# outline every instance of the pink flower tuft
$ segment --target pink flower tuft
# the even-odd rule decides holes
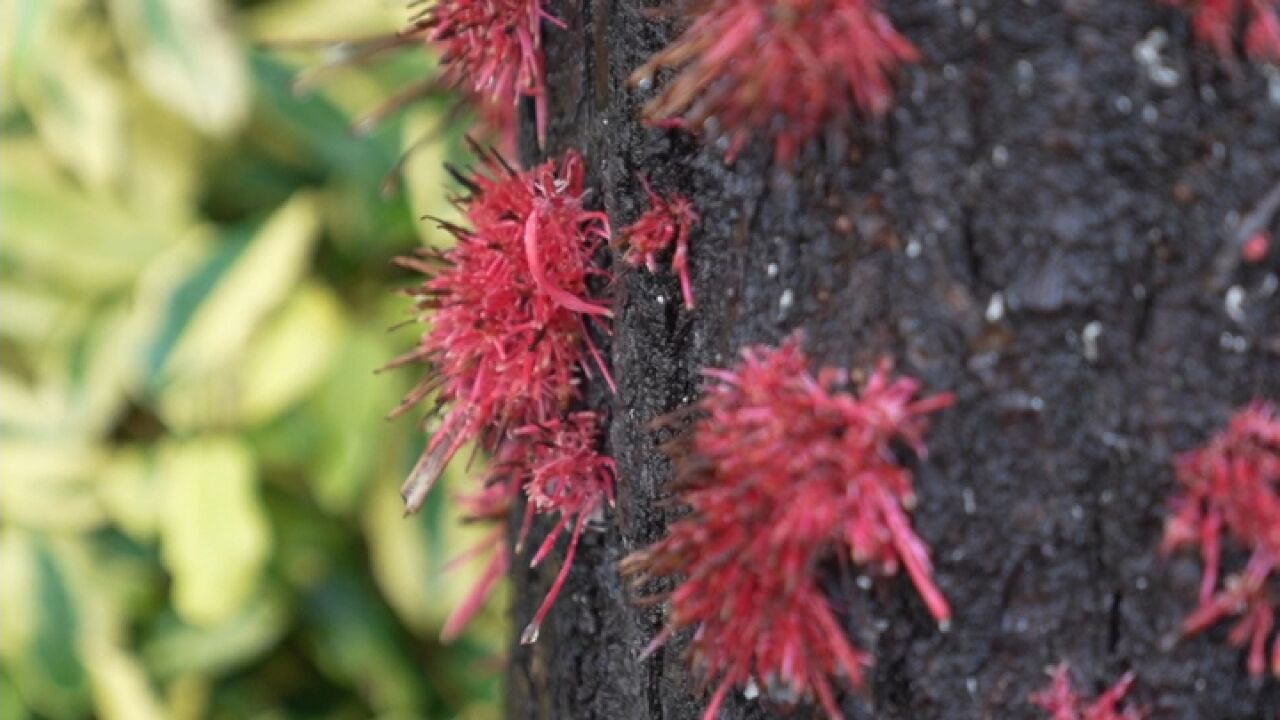
[[[600,515],[606,504],[613,506],[616,469],[615,462],[597,451],[601,433],[597,413],[582,411],[538,425],[529,425],[515,431],[514,435],[525,455],[521,463],[527,478],[524,487],[529,501],[517,546],[523,546],[534,514],[559,514],[558,520],[532,559],[531,566],[535,567],[544,560],[569,524],[574,523],[570,543],[560,571],[533,620],[522,633],[522,642],[526,644],[536,642],[541,625],[567,579],[581,535],[589,520]]]
[[[727,162],[731,162],[753,137],[765,134],[773,143],[775,161],[788,165],[800,147],[832,121],[848,119],[855,111],[871,117],[881,116],[891,107],[893,92],[890,79],[901,64],[919,60],[918,50],[894,29],[877,0],[712,0],[694,5],[702,9],[681,36],[633,74],[632,83],[648,86],[660,68],[675,68],[678,74],[659,95],[645,106],[644,116],[656,125],[724,136],[728,140]]]
[[[1167,521],[1163,548],[1167,552],[1186,545],[1198,545],[1204,566],[1198,609],[1183,623],[1186,634],[1197,634],[1230,615],[1242,618],[1228,636],[1231,644],[1248,647],[1248,671],[1257,678],[1266,671],[1267,642],[1274,626],[1277,601],[1275,577],[1280,566],[1280,421],[1273,406],[1258,401],[1236,414],[1227,428],[1204,446],[1177,458],[1177,478],[1183,492],[1174,501],[1175,514]],[[1224,536],[1250,554],[1244,569],[1219,587]],[[1271,672],[1280,678],[1280,636],[1270,650]]]
[[[1192,15],[1193,31],[1198,40],[1209,46],[1222,57],[1229,58],[1236,54],[1235,45],[1238,28],[1244,23],[1244,51],[1250,58],[1259,61],[1280,62],[1280,4],[1275,0],[1164,0],[1166,2],[1182,8]]]
[[[545,144],[547,124],[546,74],[541,31],[542,20],[563,26],[544,10],[545,0],[434,0],[418,27],[426,30],[426,41],[439,48],[446,79],[497,108],[484,114],[488,120],[514,120],[514,108],[521,97],[532,97],[535,103],[537,134],[540,147]]]
[[[1069,664],[1063,663],[1054,668],[1051,684],[1031,696],[1031,702],[1044,710],[1052,720],[1141,720],[1147,715],[1144,711],[1132,708],[1120,710],[1119,706],[1131,688],[1135,679],[1133,673],[1128,673],[1087,707],[1073,688]]]
[[[910,471],[898,465],[891,447],[899,441],[923,455],[927,415],[951,404],[950,394],[917,399],[918,381],[891,376],[887,361],[874,371],[858,396],[836,389],[847,380],[843,370],[823,369],[815,376],[796,336],[778,348],[754,347],[744,350],[742,363],[729,370],[706,370],[709,381],[687,455],[680,464],[680,500],[690,513],[670,526],[667,538],[623,560],[623,570],[639,584],[653,578],[681,577],[671,596],[668,625],[651,646],[656,647],[678,629],[694,627],[690,648],[695,669],[718,684],[703,718],[713,719],[730,689],[756,680],[768,690],[816,699],[833,719],[840,717],[830,680],[837,675],[859,687],[868,656],[852,646],[820,587],[818,565],[824,559],[846,551],[858,563],[884,575],[905,568],[935,619],[944,624],[952,613],[933,580],[927,547],[913,531],[906,511],[915,504]]]
[[[571,150],[559,163],[550,161],[525,172],[515,172],[493,154],[482,154],[482,170],[462,180],[472,194],[457,201],[472,229],[447,226],[457,236],[457,245],[444,253],[428,250],[399,263],[429,276],[414,293],[423,317],[430,325],[417,348],[390,363],[390,367],[421,361],[430,364],[432,371],[391,414],[403,413],[435,392],[437,410],[445,407],[444,418],[402,490],[408,511],[416,511],[448,461],[465,442],[478,439],[492,450],[511,428],[553,421],[579,396],[580,372],[587,367],[586,356],[593,355],[607,380],[608,375],[587,335],[585,315],[610,316],[608,308],[585,300],[590,277],[607,277],[591,260],[610,235],[606,216],[583,208],[584,175],[581,157]]]
[[[657,272],[657,256],[675,244],[672,268],[679,278],[685,306],[688,310],[695,307],[688,266],[688,246],[691,229],[700,219],[690,200],[676,193],[665,199],[653,190],[646,179],[642,178],[642,182],[650,200],[650,209],[632,224],[623,230],[622,237],[629,247],[623,257],[624,262],[634,267],[644,265],[652,272]]]
[[[389,367],[424,361],[433,369],[391,414],[401,414],[435,393],[434,413],[444,409],[444,417],[401,491],[409,513],[418,510],[451,457],[465,443],[474,439],[497,455],[481,491],[459,497],[470,519],[495,523],[492,533],[454,562],[486,554],[490,558],[478,583],[445,624],[444,639],[455,637],[479,609],[510,566],[506,519],[519,491],[528,494],[528,510],[519,536],[522,544],[535,513],[557,513],[557,523],[533,559],[535,566],[548,555],[565,528],[573,521],[572,537],[562,569],[525,636],[531,643],[565,581],[586,523],[613,502],[614,462],[598,452],[601,419],[593,412],[569,412],[581,399],[580,385],[590,357],[608,383],[612,384],[602,358],[590,340],[586,320],[612,314],[607,308],[586,299],[591,278],[608,278],[591,260],[611,236],[605,215],[584,209],[585,181],[581,157],[575,151],[522,173],[512,169],[496,154],[478,149],[482,168],[470,176],[455,175],[471,194],[456,201],[471,229],[445,223],[458,242],[448,251],[425,250],[398,263],[428,276],[414,292],[422,320],[430,325],[416,349],[394,360]]]

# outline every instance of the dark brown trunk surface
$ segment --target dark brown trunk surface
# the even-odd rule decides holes
[[[1044,717],[1025,698],[1047,682],[1045,667],[1069,659],[1090,695],[1130,668],[1140,676],[1134,695],[1157,719],[1272,720],[1280,716],[1280,682],[1250,683],[1239,651],[1225,645],[1226,623],[1201,638],[1177,640],[1180,622],[1195,606],[1200,565],[1191,553],[1164,560],[1157,554],[1175,453],[1202,441],[1254,395],[1280,399],[1280,293],[1276,288],[1277,253],[1260,267],[1239,264],[1237,220],[1280,182],[1280,80],[1246,64],[1234,67],[1193,46],[1183,15],[1152,0],[894,0],[888,4],[899,29],[920,46],[928,60],[902,73],[898,108],[876,128],[833,132],[803,153],[791,173],[773,169],[763,141],[727,168],[718,150],[637,123],[643,93],[628,89],[625,77],[669,37],[670,27],[646,18],[636,0],[560,0],[550,8],[569,28],[546,30],[552,113],[550,152],[578,147],[587,157],[596,199],[620,227],[645,209],[639,174],[693,197],[703,216],[691,250],[698,309],[684,312],[673,275],[619,271],[612,355],[619,393],[594,392],[594,403],[612,410],[610,449],[620,463],[620,496],[604,532],[587,534],[571,577],[535,646],[513,645],[508,704],[510,718],[697,719],[707,699],[675,642],[644,662],[638,656],[662,623],[660,610],[635,608],[615,571],[619,558],[661,536],[666,511],[658,503],[672,472],[649,421],[696,399],[701,367],[730,363],[742,344],[776,341],[802,327],[813,355],[826,363],[865,368],[886,352],[933,390],[951,389],[960,401],[934,424],[930,458],[919,466],[915,526],[934,551],[938,582],[956,609],[950,633],[939,633],[905,579],[878,580],[869,593],[835,573],[831,598],[855,640],[877,657],[866,689],[842,696],[847,717],[913,720]],[[555,559],[536,571],[516,570],[515,631],[530,619],[558,565]],[[771,706],[734,694],[723,718],[820,717],[814,709]],[[1138,61],[1134,47],[1167,31],[1161,69]]]

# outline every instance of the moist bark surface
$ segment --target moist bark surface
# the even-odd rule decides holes
[[[702,367],[732,364],[738,348],[802,331],[810,353],[823,363],[865,369],[886,354],[931,389],[955,392],[959,402],[935,418],[928,459],[913,460],[919,499],[913,523],[934,554],[937,581],[956,611],[948,632],[939,631],[905,578],[878,578],[867,591],[835,560],[827,580],[832,603],[854,641],[876,657],[865,689],[841,693],[846,717],[913,720],[1043,718],[1025,698],[1048,682],[1045,667],[1068,660],[1088,696],[1131,669],[1139,676],[1132,697],[1160,720],[1273,720],[1280,717],[1280,682],[1250,682],[1241,652],[1226,643],[1229,622],[1195,638],[1179,638],[1180,623],[1195,607],[1201,565],[1193,552],[1162,558],[1158,552],[1176,453],[1205,441],[1237,407],[1255,397],[1280,398],[1280,250],[1255,265],[1240,262],[1240,246],[1252,227],[1280,228],[1259,204],[1280,181],[1280,76],[1248,63],[1225,61],[1193,43],[1184,14],[1149,0],[896,0],[886,3],[898,29],[919,46],[926,60],[901,72],[897,107],[880,122],[833,127],[786,169],[773,166],[768,141],[755,142],[732,166],[688,135],[642,126],[639,109],[653,91],[628,88],[627,75],[673,36],[677,26],[637,0],[558,0],[549,9],[567,28],[545,25],[552,119],[546,152],[533,151],[530,111],[524,119],[526,162],[577,147],[589,161],[594,203],[607,210],[618,230],[648,208],[639,177],[692,198],[703,217],[691,241],[696,310],[684,310],[675,274],[625,268],[612,256],[616,321],[603,345],[611,354],[617,394],[592,381],[589,402],[611,414],[608,449],[619,463],[618,501],[583,542],[571,575],[536,644],[512,642],[507,705],[509,718],[676,720],[699,717],[709,694],[687,662],[681,637],[644,660],[641,652],[662,625],[662,607],[638,605],[616,571],[620,557],[657,539],[676,512],[668,501],[671,464],[660,446],[688,428],[687,420],[655,428],[654,421],[697,400]],[[528,571],[528,550],[515,562],[513,615],[516,637],[543,597],[561,557]],[[734,693],[722,715],[725,719],[822,717],[814,708]]]

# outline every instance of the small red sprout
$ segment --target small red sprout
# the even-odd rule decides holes
[[[1269,233],[1265,231],[1259,231],[1247,239],[1241,249],[1242,258],[1246,262],[1252,264],[1257,264],[1263,262],[1267,258],[1270,253],[1272,239]]]
[[[1204,566],[1198,608],[1183,624],[1188,635],[1197,633],[1232,615],[1242,618],[1229,635],[1232,645],[1248,647],[1247,665],[1251,676],[1260,677],[1266,669],[1266,644],[1273,628],[1278,600],[1275,580],[1280,563],[1280,422],[1274,406],[1258,401],[1235,414],[1226,430],[1213,438],[1207,445],[1179,456],[1175,468],[1183,493],[1174,500],[1174,514],[1167,522],[1163,548],[1167,552],[1186,545],[1198,545]],[[1244,570],[1228,578],[1219,589],[1224,535],[1250,554]],[[1280,637],[1276,638],[1270,650],[1271,672],[1280,678]]]
[[[858,687],[869,656],[853,647],[821,588],[819,562],[847,551],[854,561],[884,575],[905,568],[937,622],[947,623],[951,608],[933,581],[927,547],[913,531],[906,511],[915,504],[911,471],[898,465],[892,447],[901,442],[923,456],[927,416],[953,402],[947,393],[917,400],[918,381],[891,375],[887,361],[878,366],[857,396],[837,389],[847,381],[846,371],[828,368],[814,374],[796,336],[776,348],[747,347],[737,368],[705,370],[709,380],[686,457],[679,463],[680,500],[690,513],[672,524],[665,539],[624,559],[621,569],[639,585],[651,579],[678,576],[680,584],[671,592],[668,625],[650,645],[654,649],[679,629],[694,627],[690,650],[696,671],[717,685],[703,718],[713,719],[731,688],[756,681],[775,694],[815,698],[832,718],[840,718],[830,679],[839,675]]]
[[[1235,57],[1235,45],[1238,28],[1244,23],[1244,51],[1252,59],[1258,61],[1280,62],[1280,3],[1275,0],[1165,0],[1165,2],[1182,8],[1192,15],[1193,32],[1198,40],[1209,46],[1223,58]]]
[[[650,209],[632,224],[622,231],[622,239],[629,246],[623,257],[624,262],[634,267],[645,265],[650,272],[657,272],[657,256],[668,249],[674,242],[675,248],[671,267],[678,276],[686,309],[694,309],[694,300],[688,266],[688,248],[691,229],[700,219],[690,200],[678,194],[665,198],[654,191],[646,179],[640,178],[650,201]]]
[[[1144,711],[1133,708],[1120,710],[1119,705],[1130,690],[1135,680],[1133,673],[1126,674],[1092,703],[1086,706],[1073,687],[1069,665],[1064,662],[1053,669],[1051,685],[1031,695],[1031,702],[1044,710],[1052,720],[1142,720],[1147,715]]]
[[[724,136],[728,143],[726,159],[730,163],[754,136],[765,135],[773,141],[775,161],[788,165],[802,144],[817,135],[829,122],[848,119],[855,110],[873,118],[883,115],[891,105],[893,92],[890,80],[899,65],[919,60],[918,50],[894,29],[877,0],[711,0],[693,5],[702,9],[681,36],[632,75],[632,83],[647,87],[660,68],[675,68],[678,74],[644,109],[645,118],[656,125]]]
[[[544,560],[571,521],[573,526],[569,547],[560,571],[533,620],[522,633],[522,644],[536,643],[541,625],[567,579],[582,532],[590,520],[600,515],[606,503],[614,505],[615,462],[597,451],[600,435],[600,417],[592,412],[581,411],[537,425],[530,425],[515,431],[514,436],[528,455],[522,463],[528,478],[524,486],[529,500],[517,547],[523,546],[534,514],[558,514],[559,518],[532,559],[531,566],[535,567]]]
[[[546,75],[540,23],[545,20],[562,27],[562,23],[544,11],[545,0],[436,0],[426,11],[418,27],[426,30],[426,40],[440,49],[446,80],[481,98],[499,109],[485,114],[488,119],[514,119],[513,109],[521,96],[534,98],[538,141],[540,146],[545,144],[547,126]]]
[[[443,253],[426,250],[417,257],[398,262],[429,277],[414,293],[424,320],[431,324],[417,348],[391,362],[389,368],[418,361],[430,364],[433,370],[391,414],[403,413],[433,393],[437,394],[436,411],[446,407],[444,418],[402,489],[408,512],[416,511],[451,457],[467,441],[477,439],[492,450],[510,429],[557,419],[579,395],[579,372],[587,367],[586,355],[593,355],[606,379],[610,379],[586,332],[585,315],[610,315],[609,309],[584,299],[589,278],[606,276],[591,260],[610,235],[607,217],[583,208],[584,174],[581,156],[571,150],[560,162],[550,161],[525,172],[516,172],[494,155],[481,152],[482,170],[467,178],[459,178],[472,194],[457,201],[472,229],[445,224],[457,236],[457,245]]]

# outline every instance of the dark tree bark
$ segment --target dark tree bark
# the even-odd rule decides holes
[[[1184,16],[1152,0],[895,0],[887,4],[898,28],[921,48],[927,60],[902,72],[897,110],[875,127],[834,129],[807,149],[790,172],[772,168],[764,141],[726,168],[719,153],[677,133],[646,129],[636,120],[645,94],[626,87],[626,76],[669,38],[672,27],[645,17],[639,0],[559,0],[550,9],[569,26],[546,31],[552,114],[550,154],[575,146],[587,156],[597,200],[620,227],[644,210],[640,173],[693,198],[703,215],[691,251],[698,309],[685,312],[674,275],[619,271],[612,353],[618,394],[594,390],[593,402],[613,413],[609,445],[620,466],[620,496],[604,532],[587,535],[565,590],[534,647],[512,646],[508,707],[510,718],[697,719],[707,700],[676,641],[644,662],[637,657],[662,624],[661,610],[633,606],[616,570],[618,559],[662,536],[667,510],[659,504],[672,471],[659,446],[674,430],[652,431],[649,422],[696,399],[701,367],[730,363],[744,343],[773,342],[802,327],[811,353],[825,363],[863,368],[890,352],[901,369],[960,399],[933,424],[930,458],[918,465],[916,528],[933,549],[938,583],[956,608],[952,630],[940,633],[905,579],[880,580],[869,593],[833,572],[829,592],[853,639],[877,658],[865,690],[842,696],[847,717],[880,719],[1041,718],[1025,698],[1046,683],[1045,667],[1069,659],[1089,695],[1130,668],[1140,676],[1134,697],[1161,719],[1251,720],[1280,718],[1280,682],[1250,683],[1239,651],[1225,644],[1226,624],[1193,639],[1178,639],[1179,624],[1196,603],[1200,564],[1190,553],[1163,560],[1157,553],[1176,452],[1200,443],[1252,396],[1280,398],[1280,310],[1276,253],[1262,265],[1240,264],[1241,221],[1279,222],[1252,211],[1280,179],[1280,80],[1246,64],[1232,65],[1193,45]],[[516,633],[537,606],[558,564],[528,572],[516,561]],[[811,708],[780,708],[734,694],[724,718],[821,717]],[[1134,48],[1162,31],[1170,36],[1155,65]]]

